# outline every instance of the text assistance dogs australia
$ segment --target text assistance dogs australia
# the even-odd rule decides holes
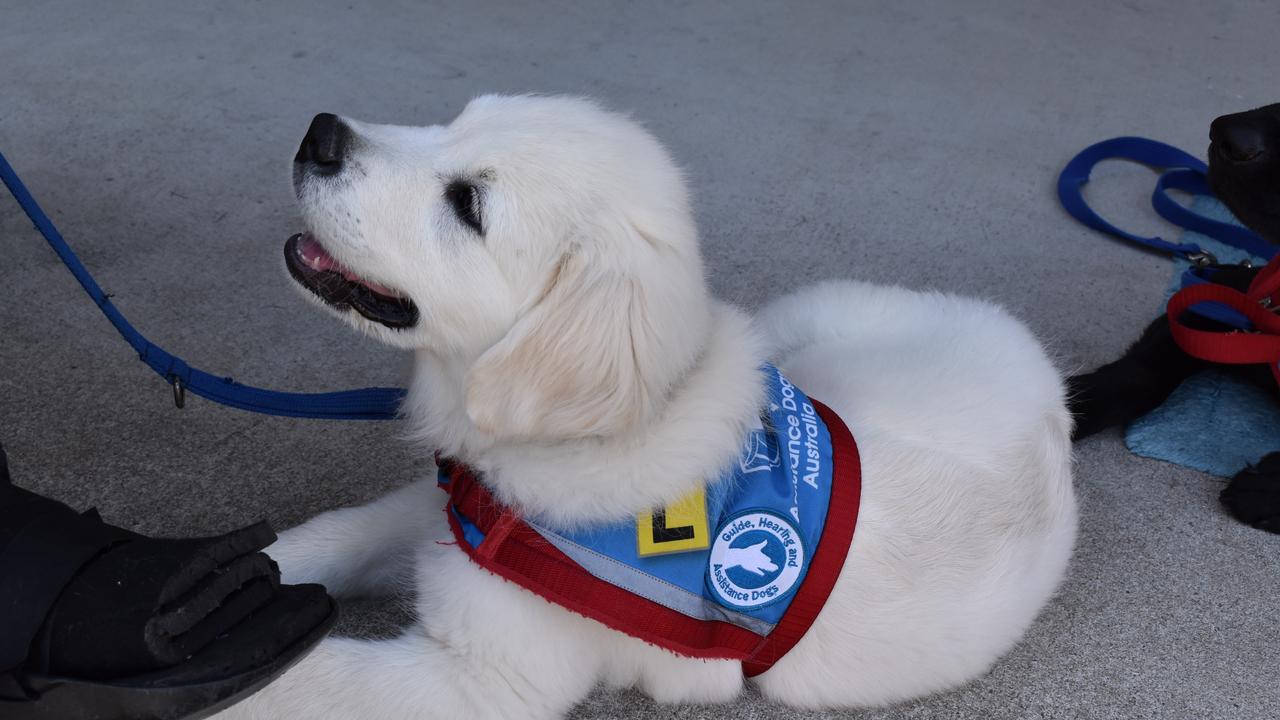
[[[1068,416],[1061,378],[1029,331],[999,308],[982,301],[851,282],[824,282],[779,299],[754,318],[709,296],[684,179],[664,148],[634,121],[577,98],[484,96],[446,126],[394,127],[318,115],[296,157],[295,185],[307,230],[285,248],[290,273],[319,304],[386,343],[415,351],[414,378],[405,408],[415,437],[442,458],[441,484],[426,479],[367,506],[332,511],[284,534],[272,550],[288,582],[321,582],[338,596],[392,592],[410,577],[416,586],[416,625],[395,640],[330,639],[279,681],[226,714],[246,718],[557,718],[598,685],[637,686],[660,702],[727,702],[742,690],[745,672],[771,700],[802,706],[873,705],[947,689],[978,676],[1018,640],[1064,576],[1076,532]],[[531,575],[548,562],[611,603],[606,608]],[[658,620],[662,628],[639,628],[632,615]]]

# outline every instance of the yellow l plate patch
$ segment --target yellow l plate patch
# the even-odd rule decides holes
[[[640,557],[700,550],[710,547],[710,539],[706,509],[705,491],[701,488],[662,509],[639,513],[637,517],[637,552]]]

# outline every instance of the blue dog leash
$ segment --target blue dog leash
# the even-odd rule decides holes
[[[1191,211],[1168,195],[1168,190],[1180,190],[1196,195],[1213,196],[1207,182],[1207,164],[1174,146],[1139,137],[1119,137],[1094,144],[1080,152],[1064,168],[1058,180],[1058,196],[1065,210],[1082,223],[1092,228],[1164,253],[1181,256],[1194,263],[1212,257],[1197,244],[1171,242],[1159,237],[1144,237],[1120,229],[1098,216],[1083,200],[1082,190],[1095,166],[1103,160],[1120,159],[1143,164],[1161,171],[1152,196],[1152,204],[1157,213],[1176,225],[1214,238],[1255,255],[1269,259],[1276,254],[1278,248],[1248,229],[1210,219]]]
[[[1149,166],[1161,172],[1151,198],[1156,214],[1181,227],[1205,235],[1264,259],[1271,260],[1280,249],[1246,228],[1208,218],[1192,211],[1169,196],[1169,190],[1179,190],[1195,195],[1214,197],[1207,181],[1208,167],[1203,161],[1173,146],[1141,137],[1118,137],[1095,144],[1082,151],[1067,164],[1058,178],[1058,196],[1063,207],[1072,216],[1087,226],[1146,248],[1186,259],[1192,265],[1183,275],[1181,283],[1183,288],[1208,282],[1217,260],[1197,244],[1172,242],[1157,236],[1145,237],[1122,230],[1097,215],[1084,200],[1082,190],[1095,166],[1103,160],[1121,159]],[[1220,304],[1203,303],[1194,308],[1197,314],[1241,328],[1251,326],[1243,315]]]
[[[270,415],[320,419],[385,420],[396,418],[405,389],[378,387],[326,393],[293,393],[267,390],[240,384],[227,377],[219,377],[192,367],[185,361],[152,343],[133,327],[102,290],[31,195],[7,160],[0,153],[0,178],[39,231],[111,323],[145,363],[172,386],[175,404],[180,408],[184,405],[186,391],[224,405]]]
[[[0,153],[0,178],[56,253],[138,356],[172,386],[175,404],[182,408],[186,391],[231,407],[267,414],[308,418],[376,420],[395,418],[406,391],[398,388],[372,388],[326,393],[288,393],[251,387],[199,370],[151,342],[138,332],[110,301],[27,190],[7,160]],[[1196,244],[1171,242],[1159,237],[1145,237],[1123,231],[1097,215],[1084,201],[1082,191],[1094,166],[1106,159],[1124,159],[1162,170],[1152,197],[1153,208],[1164,218],[1180,226],[1210,236],[1268,260],[1280,250],[1251,231],[1196,214],[1167,195],[1169,190],[1180,190],[1199,195],[1212,195],[1207,183],[1207,167],[1202,161],[1172,146],[1139,137],[1119,137],[1087,147],[1067,164],[1058,180],[1058,197],[1069,214],[1090,227],[1148,248],[1187,259],[1193,266],[1183,277],[1183,287],[1208,282],[1205,276],[1216,260]],[[1241,315],[1221,306],[1202,304],[1196,312],[1242,327],[1248,324]]]

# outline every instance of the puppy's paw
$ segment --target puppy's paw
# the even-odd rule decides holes
[[[1272,452],[1264,457],[1258,464],[1247,467],[1234,477],[1220,495],[1221,502],[1235,518],[1254,527],[1275,533],[1280,533],[1280,452]]]
[[[643,671],[639,686],[642,691],[656,702],[664,704],[718,704],[730,702],[741,693],[743,686],[743,677],[740,664],[732,661],[682,658],[677,662],[649,668]]]
[[[331,584],[333,572],[317,545],[314,528],[308,526],[312,523],[304,524],[279,533],[277,541],[265,551],[279,566],[282,584],[297,584],[316,583],[327,586]]]

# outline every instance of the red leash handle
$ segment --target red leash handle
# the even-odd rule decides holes
[[[1280,384],[1280,316],[1268,309],[1273,294],[1280,289],[1280,260],[1273,260],[1257,274],[1246,293],[1225,286],[1208,283],[1182,289],[1171,297],[1167,306],[1167,315],[1172,335],[1176,343],[1191,356],[1212,362],[1227,364],[1271,364],[1273,374]],[[1229,307],[1245,316],[1254,326],[1255,332],[1232,331],[1218,332],[1193,329],[1182,323],[1183,313],[1200,302],[1215,302]]]

